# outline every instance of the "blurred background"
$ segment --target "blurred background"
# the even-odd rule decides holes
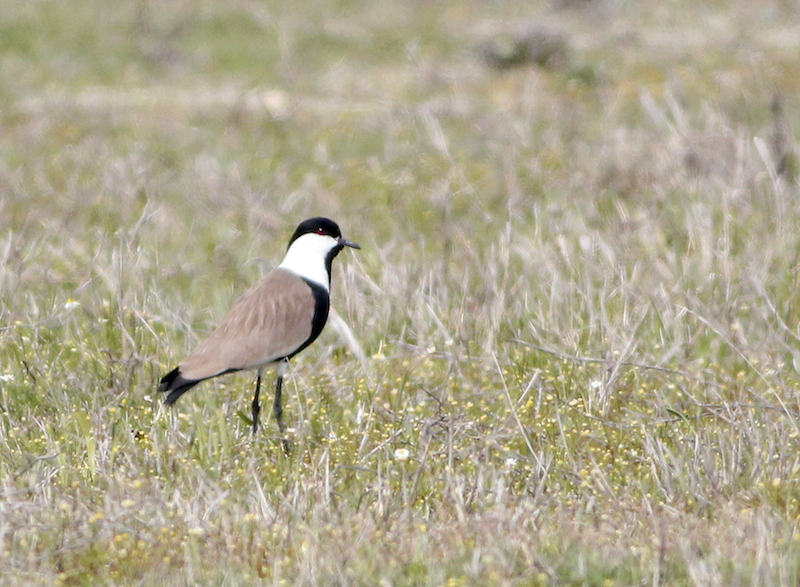
[[[98,583],[364,585],[797,585],[800,559],[798,261],[800,254],[797,133],[800,86],[800,4],[786,0],[674,0],[426,1],[0,0],[0,584]],[[363,250],[341,255],[334,268],[333,305],[358,342],[348,350],[334,327],[296,361],[288,384],[287,415],[295,434],[296,454],[284,459],[273,429],[252,440],[243,419],[252,383],[245,375],[205,384],[168,412],[154,390],[159,377],[215,325],[236,295],[279,262],[294,226],[315,214],[332,217]]]

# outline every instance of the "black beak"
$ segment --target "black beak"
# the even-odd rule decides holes
[[[356,249],[361,249],[361,248],[358,244],[343,237],[338,238],[338,243],[342,246],[347,246]]]

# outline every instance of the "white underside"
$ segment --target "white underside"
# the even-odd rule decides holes
[[[289,362],[288,360],[284,360],[280,359],[282,360],[268,362],[257,367],[257,371],[260,376],[263,372],[271,365],[276,365],[277,377],[283,377],[288,370]]]

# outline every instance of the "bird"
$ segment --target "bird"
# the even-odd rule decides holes
[[[260,405],[259,398],[263,372],[269,366],[278,365],[273,406],[273,414],[278,424],[284,450],[289,451],[282,417],[283,407],[281,395],[283,380],[290,359],[314,342],[321,332],[327,320],[330,306],[331,272],[332,260],[346,247],[361,249],[359,245],[343,237],[339,226],[328,218],[314,217],[300,223],[291,238],[283,261],[236,300],[217,328],[172,370],[161,379],[158,390],[167,393],[164,403],[169,406],[175,403],[184,393],[205,380],[242,370],[256,370],[257,375],[252,409],[252,433],[256,434],[259,424]]]

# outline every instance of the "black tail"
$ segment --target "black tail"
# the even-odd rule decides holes
[[[158,391],[163,392],[170,392],[164,401],[164,405],[171,405],[175,403],[181,395],[202,381],[202,379],[196,380],[190,380],[183,377],[180,372],[180,367],[173,370],[161,379]]]

